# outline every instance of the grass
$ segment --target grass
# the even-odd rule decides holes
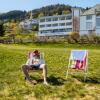
[[[100,48],[97,44],[97,46],[93,45],[92,46],[86,45],[84,45],[84,47],[80,45],[75,45],[49,44],[37,44],[31,45],[33,44],[21,45],[6,45],[0,44],[0,100],[91,100],[100,100]],[[48,78],[49,86],[47,86],[43,85],[43,81],[41,78],[41,72],[38,72],[30,73],[30,76],[38,81],[38,84],[36,85],[31,85],[25,82],[23,73],[22,73],[21,69],[21,65],[25,63],[27,58],[26,59],[28,50],[32,50],[34,49],[39,49],[40,51],[45,53],[45,59],[48,66]],[[83,74],[79,74],[82,72],[76,72],[78,73],[74,75],[70,75],[68,80],[67,81],[65,77],[66,71],[66,67],[64,66],[68,65],[68,58],[70,54],[70,50],[73,49],[81,49],[88,49],[89,51],[89,70],[88,75],[87,82],[84,83],[83,80]]]

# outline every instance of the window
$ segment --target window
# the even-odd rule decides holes
[[[44,31],[46,30],[44,30],[40,31],[41,34],[46,32]]]
[[[67,15],[66,20],[68,20],[72,19],[72,16],[68,16]]]
[[[92,15],[87,15],[86,18],[86,20],[91,20],[92,19]]]
[[[62,26],[65,26],[65,23],[61,23],[58,25]]]
[[[58,18],[54,17],[56,18],[53,18],[53,21],[58,21]]]
[[[45,25],[40,25],[40,29],[41,28],[45,27]]]
[[[45,19],[40,19],[40,22],[45,22]]]
[[[86,29],[88,30],[92,30],[92,22],[86,22]]]
[[[51,27],[51,24],[48,24],[45,26],[50,27]]]
[[[67,30],[66,28],[67,32],[71,32],[72,30],[72,28],[67,28]]]
[[[51,18],[47,18],[46,21],[49,22],[51,21]]]
[[[60,17],[60,20],[65,20],[65,17]]]
[[[52,30],[46,30],[46,33],[48,33],[52,32]]]
[[[66,29],[59,29],[60,32],[66,32]]]
[[[58,29],[54,29],[54,30],[51,31],[53,32],[58,32]]]
[[[67,22],[66,25],[72,25],[72,22]]]
[[[96,11],[96,16],[99,16],[100,18],[100,11]]]
[[[100,18],[96,18],[96,26],[99,27],[100,27]]]
[[[52,26],[58,26],[58,24],[52,24]]]

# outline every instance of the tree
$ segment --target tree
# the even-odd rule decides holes
[[[32,26],[32,30],[34,31],[38,31],[38,26],[39,25],[35,24],[33,25]]]
[[[0,22],[0,36],[4,36],[4,31],[5,33],[4,28],[3,22]]]
[[[6,13],[0,14],[0,20],[6,20],[6,21],[14,19],[17,20],[23,20],[25,17],[26,12],[24,11],[16,10],[12,10],[14,11],[10,11]]]
[[[63,12],[62,10],[62,14],[69,14],[71,12],[68,10],[64,10]]]
[[[41,12],[38,16],[39,17],[43,17],[44,15],[45,14]]]

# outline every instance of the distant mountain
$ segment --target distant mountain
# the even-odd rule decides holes
[[[15,10],[13,11],[8,11],[10,12],[0,14],[0,20],[13,20],[11,19],[16,20],[21,20],[25,18],[26,12],[26,11]]]
[[[32,10],[33,16],[35,18],[37,18],[40,13],[43,13],[45,17],[46,16],[51,16],[57,14],[57,15],[61,15],[62,13],[62,11],[67,11],[71,12],[71,6],[69,5],[61,4],[57,4],[55,5],[51,5],[43,7],[39,9]]]
[[[68,11],[66,12],[71,12],[71,6],[69,5],[61,4],[57,4],[55,5],[51,5],[47,6],[37,9],[32,10],[33,18],[35,18],[40,17],[38,16],[42,14],[42,16],[51,16],[57,14],[57,15],[61,15],[64,10],[64,12]],[[9,11],[11,12],[4,13],[0,15],[0,20],[10,20],[14,19],[19,20],[23,20],[27,18],[29,18],[31,13],[30,14],[31,11],[28,12],[24,11],[15,10],[13,11]]]

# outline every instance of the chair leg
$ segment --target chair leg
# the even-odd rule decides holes
[[[86,66],[86,68],[84,72],[84,83],[86,80],[88,71]]]
[[[66,79],[68,79],[68,71],[67,69],[66,75]]]

